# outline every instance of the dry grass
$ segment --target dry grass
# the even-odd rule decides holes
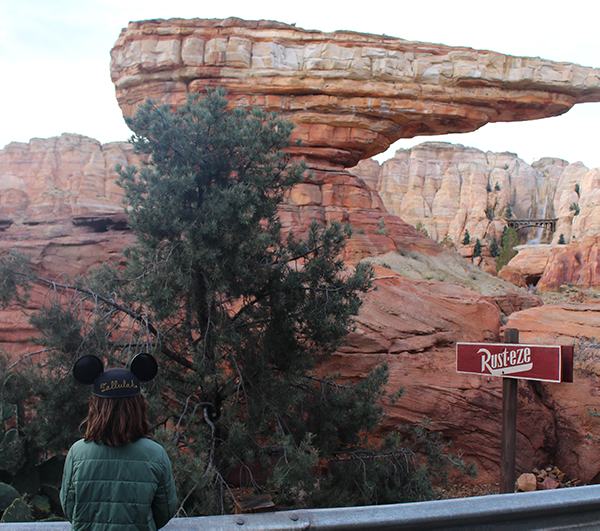
[[[463,498],[495,494],[499,494],[499,484],[480,484],[478,485],[449,485],[442,487],[435,487],[441,499]]]
[[[543,299],[544,304],[567,303],[583,303],[594,300],[600,299],[600,291],[592,288],[583,290],[577,287],[565,285],[557,292],[540,292],[536,293]]]

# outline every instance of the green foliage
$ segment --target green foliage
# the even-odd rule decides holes
[[[21,253],[11,251],[4,256],[0,256],[0,277],[2,281],[0,284],[0,308],[4,309],[12,302],[22,305],[26,302],[31,282],[34,277],[29,268],[29,258]]]
[[[576,216],[580,214],[580,209],[579,204],[574,202],[574,203],[571,204],[569,208],[570,211],[574,212],[574,216]]]
[[[580,196],[580,187],[578,183],[576,183],[574,188],[576,193],[577,193],[578,196]]]
[[[32,517],[30,508],[24,500],[20,498],[16,498],[13,502],[4,512],[1,519],[0,518],[0,523],[23,522],[27,522],[32,521]]]
[[[491,206],[487,206],[485,210],[486,216],[488,220],[493,221],[494,217],[494,208]]]
[[[4,511],[12,504],[14,500],[20,497],[19,492],[11,486],[4,483],[0,482],[0,511]]]
[[[496,270],[498,271],[512,259],[518,253],[513,248],[519,244],[518,235],[512,227],[507,226],[504,230],[502,238],[502,244],[496,263]]]
[[[461,243],[463,244],[461,245],[469,245],[471,240],[470,237],[470,235],[468,229],[465,229],[465,231],[463,239]]]
[[[443,239],[439,242],[441,246],[449,249],[456,250],[457,250],[457,246],[456,245],[453,241],[449,234],[446,234]]]
[[[394,432],[387,435],[379,445],[367,447],[354,454],[353,460],[346,455],[341,455],[329,462],[320,481],[320,491],[315,496],[315,505],[324,507],[395,503],[431,499],[436,497],[432,482],[434,478],[442,481],[446,479],[448,465],[458,468],[471,476],[477,474],[474,466],[465,464],[459,456],[452,456],[447,452],[448,445],[437,432],[432,431],[428,420],[424,419],[421,423],[400,433]]]
[[[496,191],[500,191],[501,189],[499,182],[496,182],[495,185],[494,190]]]
[[[559,237],[558,244],[561,245],[566,245],[565,238],[564,234],[561,233]]]
[[[423,221],[419,220],[416,225],[415,228],[427,237],[430,237],[428,232],[425,226],[422,222]]]
[[[513,214],[512,209],[510,205],[507,205],[506,210],[505,216],[507,219],[511,219],[513,216]]]
[[[20,502],[5,514],[3,521],[26,521],[18,519],[32,513],[26,511],[21,496],[28,500],[35,518],[54,517],[63,513],[57,491],[60,487],[64,457],[58,456],[40,462],[40,454],[52,448],[64,451],[65,445],[70,445],[75,437],[72,431],[72,424],[81,422],[82,416],[74,417],[62,414],[65,404],[70,404],[76,399],[64,389],[61,381],[54,383],[55,390],[62,392],[62,401],[58,401],[58,407],[54,410],[42,400],[42,389],[48,389],[52,376],[45,370],[41,372],[41,364],[33,363],[32,356],[26,356],[11,364],[7,356],[0,354],[0,397],[1,409],[0,476],[11,485],[0,484],[1,499],[0,511],[7,509],[6,501],[12,502],[19,498]],[[63,438],[61,445],[50,439],[46,445],[45,430],[39,427],[44,424],[52,426],[52,432]],[[42,406],[33,419],[26,409],[26,403]],[[44,446],[38,446],[37,441],[43,442]],[[66,389],[72,389],[72,385],[65,385]],[[48,411],[48,417],[41,417]]]
[[[381,235],[387,235],[387,230],[385,227],[385,221],[383,217],[382,216],[379,223],[379,227],[376,231],[376,234]]]
[[[473,250],[473,257],[481,257],[482,255],[482,248],[481,243],[479,239],[477,239]]]
[[[488,180],[486,187],[486,191],[489,193],[493,192],[492,191],[492,187],[490,182]]]
[[[48,497],[55,492],[45,482],[37,460],[42,453],[62,453],[81,435],[77,424],[85,417],[87,389],[74,384],[69,372],[80,355],[93,354],[103,358],[105,366],[122,366],[138,352],[152,352],[158,359],[161,370],[146,392],[155,439],[166,448],[172,462],[183,516],[230,512],[232,485],[269,494],[282,506],[311,506],[334,495],[339,486],[319,479],[324,465],[340,460],[356,468],[372,450],[369,441],[384,417],[383,402],[399,399],[400,390],[387,395],[388,367],[383,364],[355,383],[318,371],[318,364],[345,343],[361,304],[361,294],[371,288],[373,273],[367,263],[359,263],[352,272],[340,258],[352,229],[335,222],[325,227],[314,223],[300,234],[283,235],[277,211],[287,192],[304,177],[305,166],[292,164],[284,151],[293,125],[261,111],[238,108],[228,112],[223,94],[215,90],[202,99],[194,95],[175,113],[148,100],[129,121],[135,151],[152,163],[118,168],[135,242],[125,253],[127,264],[123,270],[109,264],[65,284],[52,283],[41,312],[30,320],[39,331],[40,352],[26,355],[13,368],[3,365],[7,413],[31,403],[31,412],[17,437],[23,455],[14,474],[27,469]],[[400,490],[422,498],[424,491],[403,486],[416,472],[425,482],[428,474],[417,459],[407,462],[406,473],[387,481],[402,450],[398,448],[381,453],[363,496],[349,498],[367,503],[393,499]],[[382,217],[379,231],[386,233]]]
[[[490,255],[495,258],[499,256],[500,250],[500,248],[496,239],[497,238],[493,238],[489,248],[490,252]]]

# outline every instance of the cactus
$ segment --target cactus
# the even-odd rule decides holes
[[[63,512],[60,500],[60,492],[59,488],[49,485],[42,485],[40,490],[40,494],[47,498],[49,501],[51,509],[53,513],[62,515]]]
[[[22,498],[16,498],[13,502],[4,512],[3,516],[0,520],[0,523],[15,522],[25,522],[32,521],[32,517],[30,508]]]
[[[14,500],[20,497],[20,495],[17,490],[13,487],[5,483],[0,483],[0,511],[4,511],[12,504]]]
[[[16,429],[13,429],[9,430],[5,433],[4,438],[2,442],[6,444],[7,445],[9,445],[17,441],[18,437],[18,433]]]
[[[31,498],[29,502],[29,506],[36,517],[36,520],[42,519],[48,517],[51,513],[51,504],[47,497],[37,494]]]
[[[16,429],[12,429],[7,431],[0,445],[0,469],[7,472],[12,475],[16,473],[23,466],[24,452],[24,447]]]
[[[2,402],[1,407],[1,411],[0,416],[2,423],[4,423],[15,415],[17,409],[15,404],[8,403]]]

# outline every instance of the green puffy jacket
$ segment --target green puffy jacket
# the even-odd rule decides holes
[[[170,461],[164,449],[158,444],[148,439],[141,439],[135,442],[116,447],[80,440],[72,446],[66,458],[61,491],[61,501],[64,511],[74,530],[155,530],[164,526],[175,513],[177,506],[177,499]]]

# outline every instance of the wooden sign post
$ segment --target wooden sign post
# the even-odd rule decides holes
[[[501,463],[500,478],[500,493],[507,493],[514,492],[515,474],[516,446],[518,379],[503,376],[502,415]],[[516,329],[506,329],[504,336],[504,343],[519,344],[519,331]]]
[[[534,380],[558,383],[565,382],[573,382],[573,346],[519,345],[519,331],[515,329],[505,329],[504,336],[505,343],[457,343],[457,372],[502,377],[503,383],[501,457],[500,493],[513,492],[515,479],[517,401],[518,379]]]

